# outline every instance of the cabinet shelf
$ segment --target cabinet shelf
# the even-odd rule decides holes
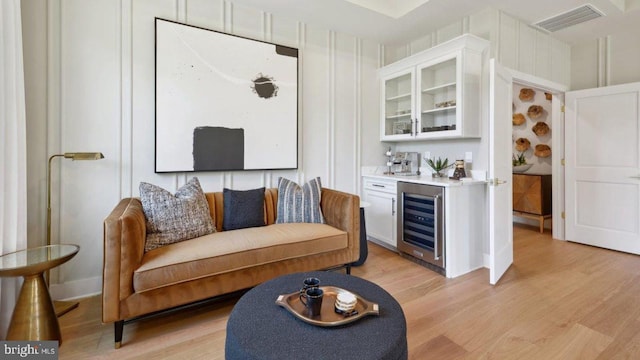
[[[388,115],[387,114],[386,119],[397,119],[407,117],[411,117],[412,114],[411,113],[407,113],[405,114]]]
[[[386,101],[393,101],[398,100],[404,98],[410,98],[412,94],[410,93],[405,93],[407,94],[402,94],[386,98]]]
[[[457,106],[453,105],[455,106],[444,107],[440,108],[436,108],[428,110],[422,111],[422,114],[434,113],[450,111],[455,111],[455,110]]]
[[[429,94],[434,94],[451,87],[454,88],[457,86],[456,82],[450,82],[452,83],[448,83],[441,85],[440,85],[425,89],[422,90],[422,93]]]

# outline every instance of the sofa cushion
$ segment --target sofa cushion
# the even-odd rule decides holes
[[[224,188],[223,193],[224,210],[223,211],[223,229],[225,231],[252,227],[265,226],[264,208],[265,204],[265,187],[256,189],[248,190],[233,190]]]
[[[147,238],[145,242],[145,251],[149,251],[162,246],[190,239],[215,232],[215,228],[210,215],[207,201],[197,178],[194,177],[176,191],[175,195],[160,187],[149,183],[141,182],[139,187],[141,200],[147,224]]]
[[[278,182],[278,198],[276,223],[325,223],[320,207],[321,197],[321,182],[319,177],[313,179],[306,183],[301,187],[297,183],[281,177]]]
[[[134,273],[133,284],[135,291],[139,293],[175,284],[228,272],[289,259],[298,258],[344,249],[348,246],[348,237],[347,233],[325,224],[288,223],[220,232],[165,246],[145,253],[142,260],[142,264]]]

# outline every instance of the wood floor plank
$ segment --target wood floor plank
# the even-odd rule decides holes
[[[548,230],[541,235],[534,226],[516,225],[514,229],[514,263],[496,286],[490,286],[488,269],[481,269],[454,279],[448,279],[375,244],[369,245],[369,257],[364,265],[352,269],[353,274],[378,284],[396,298],[401,305],[407,319],[409,355],[413,359],[640,359],[640,257],[633,255],[552,239]],[[101,297],[95,296],[81,300],[79,308],[60,318],[63,341],[59,353],[61,359],[200,359],[224,359],[224,348],[226,323],[237,298],[125,325],[123,347],[117,350],[113,349],[113,324],[101,324]]]
[[[577,360],[584,360],[595,359],[604,352],[608,345],[612,342],[611,338],[579,324],[574,324],[560,334],[552,339],[546,344],[531,352],[521,357],[521,359],[527,359],[536,360],[540,359]]]
[[[441,335],[424,343],[413,350],[408,358],[418,360],[427,358],[436,359],[441,359],[462,357],[467,354],[466,350],[445,336]]]

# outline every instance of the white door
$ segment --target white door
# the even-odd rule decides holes
[[[640,254],[640,236],[639,232],[640,214],[640,82],[615,86],[576,91],[566,93],[565,112],[565,155],[566,179],[565,190],[566,236],[567,240],[636,254]]]
[[[512,89],[512,75],[492,58],[490,64],[490,75],[489,162],[489,211],[490,283],[495,285],[513,262],[513,232],[512,223],[513,219],[512,208]]]

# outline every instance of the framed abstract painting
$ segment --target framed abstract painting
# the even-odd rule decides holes
[[[294,169],[298,166],[298,49],[232,35],[163,19],[155,18],[155,169],[156,173],[169,172],[258,170]]]

